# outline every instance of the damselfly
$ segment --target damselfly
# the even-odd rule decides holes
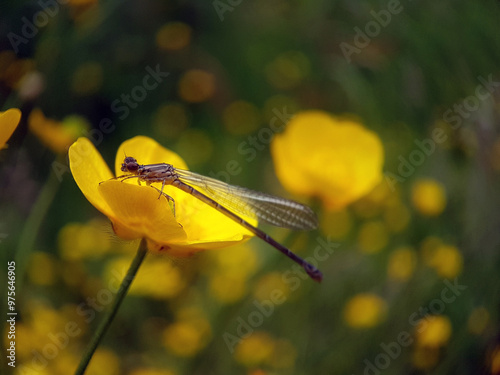
[[[175,168],[170,164],[163,163],[157,164],[140,165],[134,157],[126,157],[122,165],[121,170],[130,174],[115,177],[123,181],[132,178],[136,178],[159,191],[161,197],[162,195],[174,203],[174,216],[175,214],[175,201],[163,191],[166,185],[172,185],[204,202],[239,224],[290,258],[302,267],[313,280],[320,282],[323,274],[315,267],[285,247],[261,230],[241,218],[238,214],[248,217],[252,217],[270,224],[291,229],[310,230],[317,228],[317,218],[313,211],[308,207],[293,201],[244,188],[230,185],[215,179],[207,177],[185,170]],[[161,189],[154,187],[150,183],[161,183]]]

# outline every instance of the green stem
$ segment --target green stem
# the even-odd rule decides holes
[[[18,290],[21,292],[28,261],[28,259],[36,241],[41,225],[52,203],[60,185],[60,181],[55,172],[51,172],[38,197],[24,226],[20,238],[15,257],[17,272],[18,276],[16,281]],[[60,156],[55,160],[59,161],[62,160],[62,156]]]
[[[147,253],[147,244],[145,239],[142,239],[135,257],[127,272],[127,273],[121,284],[117,294],[110,309],[106,314],[104,318],[101,322],[80,362],[79,366],[74,375],[83,375],[96,349],[104,336],[115,316],[132,282],[135,276]]]

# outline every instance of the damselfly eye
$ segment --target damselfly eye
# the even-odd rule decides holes
[[[126,157],[123,163],[122,164],[121,170],[124,172],[132,172],[132,173],[138,170],[139,166],[136,159],[132,157]]]

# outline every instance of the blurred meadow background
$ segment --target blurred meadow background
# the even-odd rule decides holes
[[[2,288],[2,374],[72,374],[137,250],[137,243],[116,238],[107,218],[89,203],[76,184],[69,169],[67,149],[80,135],[90,138],[109,166],[114,167],[116,150],[124,140],[144,134],[179,154],[193,171],[237,185],[305,202],[319,214],[319,230],[298,232],[262,225],[264,230],[303,257],[314,258],[325,277],[321,285],[295,272],[291,261],[258,239],[180,259],[150,253],[87,371],[88,375],[274,374],[500,374],[500,207],[500,70],[500,4],[495,1],[261,1],[59,0],[3,1],[0,6],[0,111],[18,107],[22,113],[21,121],[1,152],[0,284],[7,285],[7,262],[16,261],[16,368],[8,367],[7,288]],[[334,138],[331,148],[314,119],[317,113],[360,124],[384,149],[372,156],[358,136],[344,136],[341,150]],[[292,144],[275,151],[273,144],[293,118],[307,129],[310,152],[302,152],[296,168],[284,153]],[[296,194],[277,172],[280,155],[288,164],[288,180],[300,180],[308,162],[329,182],[322,193]],[[375,176],[369,188],[358,189],[365,175]],[[318,153],[331,163],[315,163]],[[375,158],[384,164],[373,168]]]

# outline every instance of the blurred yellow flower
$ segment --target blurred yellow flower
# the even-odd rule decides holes
[[[495,375],[499,373],[500,373],[500,345],[497,345],[493,352],[491,356],[491,374]]]
[[[200,311],[191,309],[187,309],[180,312],[177,321],[167,327],[163,333],[163,345],[171,352],[180,357],[192,357],[207,345],[211,337],[211,328],[210,324]]]
[[[191,39],[192,30],[190,26],[182,22],[169,22],[161,27],[158,31],[156,35],[156,43],[158,47],[163,50],[179,50],[185,47],[190,43]]]
[[[291,292],[290,285],[286,283],[283,279],[283,275],[277,272],[271,272],[259,278],[255,283],[253,290],[253,294],[255,298],[259,301],[263,301],[270,300],[274,303],[281,304],[287,299]]]
[[[384,152],[382,144],[377,135],[353,120],[336,118],[323,111],[304,111],[294,116],[288,124],[284,133],[275,136],[271,144],[271,150],[277,176],[285,188],[295,194],[320,197],[327,208],[340,209],[367,194],[382,181],[382,168],[384,160]]]
[[[406,281],[410,279],[413,273],[416,266],[416,256],[415,252],[412,248],[406,247],[401,247],[392,252],[389,259],[387,272],[389,277],[394,280],[402,281]]]
[[[134,281],[129,290],[129,294],[145,296],[158,299],[170,298],[176,296],[185,287],[186,283],[178,267],[173,264],[171,260],[166,257],[150,258],[145,260],[141,266],[141,271],[135,276]],[[104,278],[107,280],[106,285],[110,285],[112,281],[116,279],[117,271],[119,275],[125,274],[130,264],[130,259],[121,257],[110,262],[106,266]],[[157,282],[161,279],[161,283]]]
[[[384,223],[377,220],[364,223],[361,227],[358,234],[358,244],[361,250],[366,253],[375,253],[381,250],[386,247],[389,239],[389,235],[386,227]]]
[[[0,149],[4,148],[4,147],[8,140],[11,136],[18,125],[21,118],[21,112],[18,108],[13,108],[0,113]]]
[[[249,336],[241,340],[236,347],[234,355],[236,361],[247,367],[251,367],[267,363],[271,360],[275,347],[275,341],[267,332],[261,331],[255,331]]]
[[[46,286],[54,284],[57,279],[58,275],[59,266],[56,259],[50,254],[44,252],[34,251],[31,255],[29,261],[27,273],[30,280],[33,284]]]
[[[52,366],[48,366],[48,369],[51,375],[64,375],[72,373],[77,367],[79,363],[80,358],[75,353],[71,353],[67,351],[69,350],[64,350],[57,356],[57,360],[52,363]],[[97,375],[89,371],[85,375]],[[36,375],[40,375],[37,371]]]
[[[142,368],[138,368],[129,373],[129,375],[176,375],[173,371],[161,369]]]
[[[387,309],[387,305],[385,301],[377,295],[370,293],[360,293],[349,300],[344,308],[343,313],[344,319],[349,326],[351,327],[360,329],[373,327],[377,325],[385,319]]]
[[[206,101],[214,95],[216,88],[216,82],[215,77],[213,74],[203,70],[197,69],[193,69],[186,72],[181,78],[179,82],[179,96],[184,100],[191,103],[198,103]]]
[[[442,347],[447,344],[451,336],[452,330],[452,326],[448,317],[440,315],[438,316],[429,316],[425,319],[420,320],[420,321],[416,328],[416,343],[418,346],[434,348]]]
[[[467,326],[470,333],[477,335],[481,335],[486,329],[490,323],[490,313],[485,307],[481,306],[474,309],[470,315],[468,321]]]
[[[432,179],[421,179],[414,184],[412,188],[411,197],[413,205],[418,212],[426,216],[436,216],[441,214],[445,208],[446,204],[446,192],[444,186],[440,183]]]
[[[253,235],[213,208],[201,202],[194,197],[172,186],[165,186],[164,192],[174,199],[176,214],[175,218],[166,198],[159,200],[159,193],[150,187],[137,185],[137,180],[131,178],[125,181],[109,180],[114,177],[99,153],[87,138],[79,138],[69,149],[70,167],[74,178],[79,187],[88,200],[111,220],[115,234],[125,239],[147,238],[149,250],[166,251],[173,255],[190,255],[199,251],[229,246],[249,238]],[[150,138],[142,136],[137,136],[123,143],[118,150],[115,165],[116,174],[121,176],[121,165],[125,155],[134,156],[141,164],[162,163],[169,163],[180,169],[187,169],[186,163],[176,154],[166,149]],[[245,217],[251,223],[256,225],[256,221]],[[161,189],[161,183],[156,185]]]
[[[30,114],[28,118],[29,129],[34,135],[38,137],[41,142],[48,147],[55,153],[63,153],[67,151],[69,146],[86,130],[90,128],[90,126],[86,120],[78,116],[71,116],[67,117],[61,122],[46,118],[42,111],[38,108],[35,108]]]
[[[83,317],[79,316],[77,310],[77,306],[69,304],[63,306],[57,310],[43,302],[32,299],[28,301],[30,306],[22,320],[17,323],[16,328],[16,350],[20,373],[26,373],[27,369],[23,369],[23,364],[30,368],[34,358],[37,358],[38,363],[46,362],[46,366],[47,374],[55,375],[64,374],[74,370],[75,366],[68,371],[67,364],[77,364],[78,358],[76,359],[67,353],[73,352],[73,348],[79,344],[78,340],[84,332],[88,325],[84,323]],[[65,350],[61,349],[61,343],[64,343]],[[53,360],[55,355],[58,360]]]
[[[92,357],[92,360],[89,364],[88,368],[84,374],[91,375],[117,375],[121,374],[120,367],[120,359],[117,354],[108,349],[98,348]]]
[[[239,275],[232,273],[228,273],[222,272],[222,273],[213,275],[210,279],[209,286],[210,294],[220,302],[229,304],[236,302],[244,297],[247,291],[247,279],[245,275]]]
[[[432,348],[419,346],[415,346],[412,355],[412,362],[414,366],[418,369],[425,370],[430,370],[437,365],[440,357],[440,352],[438,348]]]
[[[254,274],[258,266],[258,259],[255,251],[249,243],[243,243],[235,246],[235,251],[230,251],[222,250],[210,252],[203,255],[203,259],[206,265],[203,269],[207,273],[211,275],[217,275],[223,272],[228,275],[240,275],[248,278]]]
[[[58,247],[62,258],[66,260],[77,260],[99,258],[108,253],[112,252],[113,248],[110,233],[106,231],[109,226],[108,222],[103,219],[94,219],[85,224],[75,223],[68,223],[58,232]]]
[[[426,264],[431,267],[435,269],[438,274],[442,277],[449,278],[454,278],[459,275],[462,270],[463,264],[463,258],[460,252],[456,247],[451,245],[441,244],[435,248],[433,252],[426,260]]]

